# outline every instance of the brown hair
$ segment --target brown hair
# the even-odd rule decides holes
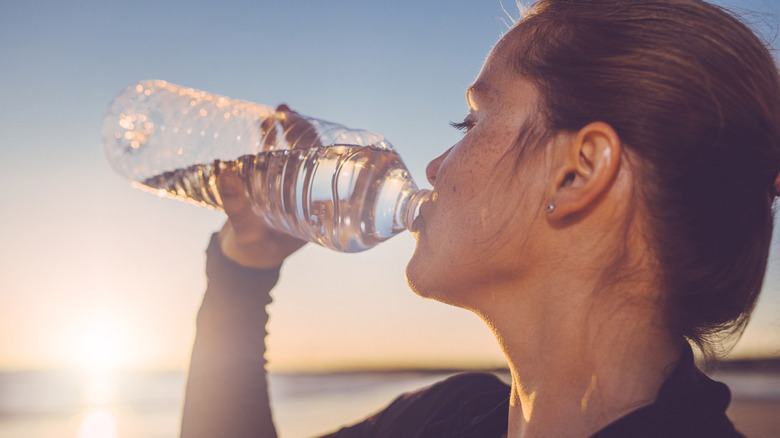
[[[774,180],[780,169],[780,80],[774,60],[764,45],[747,26],[720,7],[696,0],[540,0],[515,28],[523,43],[512,60],[514,71],[536,83],[542,97],[543,117],[550,132],[575,131],[595,120],[610,123],[628,150],[639,159],[637,196],[645,203],[651,234],[648,238],[661,267],[661,279],[669,294],[674,329],[709,354],[713,352],[714,340],[737,339],[747,323],[759,293],[765,273],[773,225]]]

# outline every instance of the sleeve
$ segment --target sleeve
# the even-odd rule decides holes
[[[196,333],[187,381],[181,428],[181,438],[246,437],[275,438],[276,433],[271,414],[264,357],[267,315],[266,306],[271,303],[270,291],[278,280],[279,268],[262,270],[242,266],[223,256],[215,233],[208,247],[206,269],[208,284],[196,323]]]
[[[389,405],[369,418],[319,438],[382,438],[465,437],[477,437],[481,438],[502,436],[506,431],[510,387],[494,375],[486,373],[470,372],[456,375],[419,390],[401,395]]]

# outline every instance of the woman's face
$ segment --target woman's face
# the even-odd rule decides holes
[[[511,50],[510,33],[498,43],[491,53],[473,86],[467,92],[469,111],[464,121],[467,131],[461,140],[428,165],[427,175],[434,188],[431,201],[423,205],[420,216],[412,228],[418,241],[415,252],[407,267],[407,278],[413,290],[423,296],[465,307],[472,307],[477,289],[519,279],[533,264],[535,242],[533,238],[534,230],[544,215],[546,180],[545,152],[527,152],[518,162],[518,140],[528,123],[540,119],[536,109],[538,97],[534,86],[510,71],[507,57]]]

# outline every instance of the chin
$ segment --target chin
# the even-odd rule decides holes
[[[463,278],[460,272],[454,272],[445,268],[453,263],[441,256],[441,251],[433,251],[423,238],[418,237],[417,245],[414,252],[407,265],[405,271],[407,283],[413,292],[422,298],[435,300],[447,304],[467,308],[469,288],[463,288],[463,281],[469,282],[467,278]]]
[[[407,283],[413,292],[420,297],[437,301],[442,303],[458,307],[469,308],[461,297],[457,297],[457,292],[443,282],[429,269],[413,257],[408,264],[406,270],[406,277]]]
[[[435,276],[431,270],[422,260],[416,251],[406,266],[406,279],[409,286],[414,293],[424,298],[442,301],[442,291],[441,287],[435,280]]]
[[[414,293],[424,298],[430,298],[425,292],[426,288],[423,280],[425,276],[421,272],[420,262],[416,259],[417,255],[416,250],[415,253],[410,260],[407,265],[405,272],[407,284]]]

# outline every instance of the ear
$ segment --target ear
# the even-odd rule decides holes
[[[548,217],[553,220],[558,220],[583,211],[595,204],[601,196],[608,190],[618,171],[622,146],[619,136],[610,125],[602,122],[594,122],[585,126],[566,142],[559,159],[559,167],[555,175],[551,189],[550,204],[555,207],[548,211]]]

